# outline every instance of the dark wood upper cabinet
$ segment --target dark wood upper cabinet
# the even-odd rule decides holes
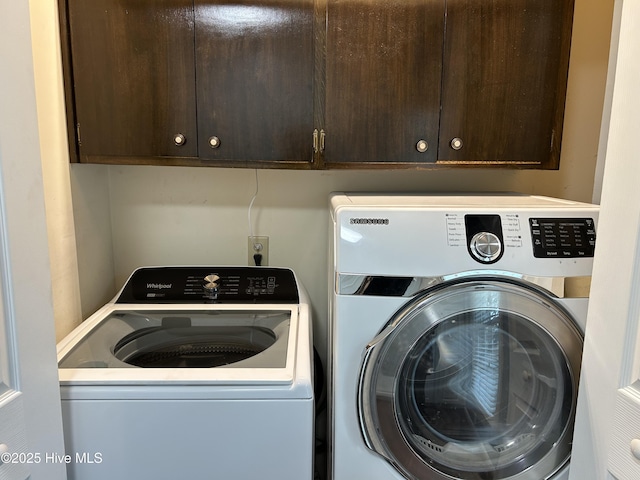
[[[555,169],[559,164],[573,16],[574,0],[221,0],[59,0],[71,160],[83,162],[281,168],[413,168],[447,166],[486,166]]]
[[[72,78],[75,112],[75,124],[80,160],[90,161],[97,156],[197,156],[197,140],[194,53],[194,29],[192,0],[67,0],[73,74]],[[182,145],[176,145],[175,135],[182,135],[185,140]]]
[[[500,0],[488,2],[473,0],[448,0],[442,87],[442,109],[438,158],[440,162],[488,163],[551,168],[558,168],[563,120],[573,12],[573,2],[562,0]]]
[[[399,163],[434,163],[437,159],[445,2],[441,0],[328,0],[327,4],[325,142],[324,161],[329,166],[366,166]]]
[[[325,162],[328,166],[369,167],[377,165],[410,167],[423,164],[452,165],[510,166],[557,169],[559,162],[574,0],[446,0],[392,0],[383,2],[375,0],[328,0],[327,11]]]
[[[310,163],[313,156],[313,85],[314,63],[313,34],[313,0],[215,1],[196,0],[195,10],[196,30],[196,66],[198,109],[199,153],[201,158],[229,161],[230,165],[249,162],[291,162]]]
[[[313,89],[314,61],[313,38],[313,0],[265,0],[260,3],[221,1],[180,0],[67,0],[73,90],[66,90],[74,99],[78,156],[81,162],[140,163],[187,165],[258,166],[275,161],[278,166],[310,165],[313,158]]]

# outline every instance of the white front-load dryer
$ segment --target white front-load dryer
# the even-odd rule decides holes
[[[196,479],[253,479],[306,480],[313,479],[314,417],[311,322],[308,297],[292,270],[279,268],[202,266],[198,267],[149,267],[136,270],[116,297],[79,326],[57,345],[68,477],[72,480],[151,479],[155,480]]]
[[[565,479],[568,473],[598,210],[597,206],[550,198],[511,194],[477,196],[332,194],[331,201],[333,232],[330,257],[329,408],[329,477],[334,480],[365,478],[372,480],[508,479],[517,480]]]

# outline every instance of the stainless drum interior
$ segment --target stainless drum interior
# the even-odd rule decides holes
[[[232,364],[252,357],[270,347],[275,342],[276,338],[272,331],[265,328],[252,326],[237,327],[227,326],[201,326],[184,328],[174,327],[154,327],[133,333],[124,338],[115,346],[114,353],[115,357],[130,365],[147,368],[210,368]]]

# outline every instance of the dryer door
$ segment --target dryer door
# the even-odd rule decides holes
[[[447,284],[418,296],[397,313],[367,348],[359,385],[359,411],[362,430],[368,446],[389,460],[403,475],[413,479],[547,479],[564,466],[569,459],[582,348],[582,335],[567,312],[542,291],[524,284],[493,279],[477,280]]]

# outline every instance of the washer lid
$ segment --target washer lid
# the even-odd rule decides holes
[[[290,359],[290,328],[293,310],[248,309],[236,310],[218,308],[214,309],[178,309],[112,310],[72,345],[60,352],[59,369],[162,368],[205,369],[215,368],[236,369],[285,369]]]
[[[569,315],[549,297],[532,287],[511,282],[488,280],[459,282],[447,285],[419,296],[398,312],[367,350],[359,390],[359,409],[362,428],[369,447],[386,458],[404,474],[411,478],[450,479],[484,479],[549,478],[567,462],[570,454],[582,345],[582,338]]]

